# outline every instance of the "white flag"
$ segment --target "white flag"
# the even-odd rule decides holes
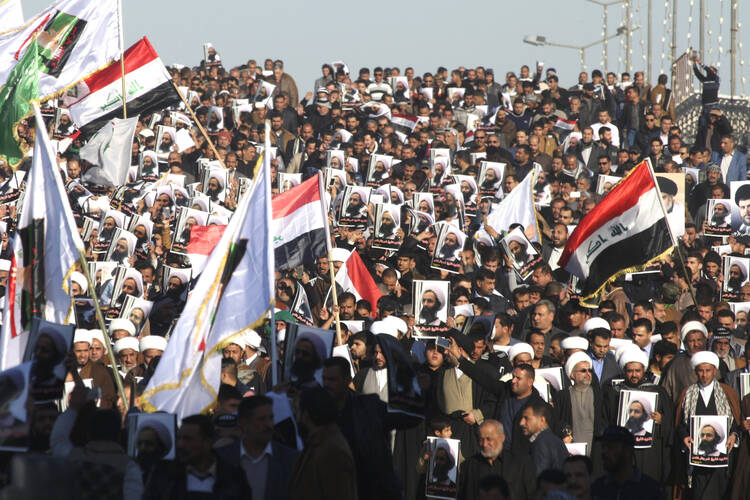
[[[43,71],[39,76],[39,96],[44,98],[68,88],[86,76],[100,69],[120,56],[118,10],[117,0],[58,0],[24,25],[0,34],[0,84],[4,83],[33,40],[36,32],[41,57],[45,64]]]
[[[205,413],[215,402],[220,383],[222,351],[234,338],[240,338],[249,330],[260,327],[273,306],[274,268],[270,221],[271,216],[270,177],[266,169],[262,169],[260,174],[245,195],[220,240],[211,254],[204,270],[190,295],[161,360],[143,395],[145,411],[164,411],[175,414],[181,419],[192,414]]]
[[[138,120],[138,116],[125,119],[114,118],[101,128],[80,150],[80,158],[96,166],[88,169],[82,176],[82,180],[92,184],[116,187],[124,185],[127,181],[131,158],[133,140]]]
[[[6,304],[3,314],[3,324],[0,333],[0,371],[16,366],[21,362],[28,338],[31,316],[38,316],[48,321],[68,324],[73,315],[73,300],[70,292],[70,275],[84,247],[76,226],[57,166],[55,153],[46,131],[39,109],[35,104],[37,131],[32,164],[26,179],[26,192],[13,243],[13,253],[6,294]]]
[[[493,209],[487,217],[487,222],[496,232],[508,231],[511,225],[517,223],[522,225],[528,238],[532,241],[540,242],[537,226],[533,192],[534,185],[536,181],[538,166],[534,169],[497,205]]]
[[[19,28],[24,23],[21,0],[7,0],[3,1],[0,1],[0,33]]]

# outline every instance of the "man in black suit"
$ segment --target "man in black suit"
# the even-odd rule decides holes
[[[274,427],[273,404],[272,400],[265,396],[258,395],[242,399],[238,411],[238,423],[242,433],[242,439],[218,449],[217,453],[229,463],[242,469],[253,490],[252,500],[287,500],[288,489],[277,486],[288,484],[289,480],[298,452],[272,439]]]
[[[620,377],[621,373],[614,355],[609,349],[611,337],[611,333],[609,329],[603,328],[594,328],[588,332],[589,342],[589,354],[592,360],[592,367],[601,387],[614,378]]]
[[[562,440],[550,430],[548,422],[551,418],[552,411],[549,405],[543,402],[535,401],[527,406],[523,411],[520,422],[520,426],[524,435],[529,438],[531,459],[535,465],[538,477],[542,472],[551,469],[562,470],[563,464],[569,454]]]

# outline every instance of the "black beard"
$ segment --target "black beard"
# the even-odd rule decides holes
[[[159,148],[159,151],[162,152],[169,152],[172,145],[173,144],[169,144],[162,142],[162,143]]]
[[[496,183],[495,181],[487,180],[485,180],[482,185],[482,189],[487,190],[493,190],[497,188]]]
[[[212,198],[214,200],[217,198],[219,193],[220,193],[220,189],[215,189],[209,188],[206,194]]]
[[[295,359],[291,369],[291,373],[302,383],[313,380],[315,371],[318,367],[317,364],[309,363],[305,361],[299,359]]]
[[[351,203],[347,206],[346,213],[346,214],[352,216],[356,216],[360,215],[360,210],[363,205],[362,203],[356,204],[356,205]]]
[[[433,476],[438,480],[443,481],[448,479],[448,474],[451,468],[448,464],[435,464],[433,471]]]
[[[454,245],[450,245],[444,244],[440,251],[440,257],[443,259],[450,259],[454,258],[454,252],[460,247],[458,243]]]
[[[738,278],[730,277],[728,281],[728,287],[731,289],[738,289],[742,286],[742,282],[741,278]]]
[[[380,232],[380,236],[384,238],[387,238],[395,234],[395,224],[391,223],[385,224],[387,223],[381,223]]]
[[[456,204],[454,203],[455,204],[446,205],[445,210],[445,216],[448,217],[452,217],[450,218],[457,216],[458,210]]]
[[[189,200],[185,198],[177,198],[175,202],[177,206],[186,207],[188,204]]]
[[[717,446],[715,442],[716,441],[709,441],[704,439],[699,443],[698,448],[699,450],[704,452],[707,454],[709,454],[716,451],[717,450]]]
[[[473,193],[463,193],[463,195],[464,203],[467,204],[470,202],[470,199]]]
[[[115,229],[103,228],[99,236],[99,239],[103,241],[106,240],[110,240],[112,237],[114,233]]]
[[[422,324],[429,324],[437,320],[437,314],[440,310],[440,307],[436,305],[431,307],[423,306],[420,315],[420,319],[422,320]]]
[[[515,259],[517,263],[522,264],[526,263],[528,260],[528,253],[524,251],[520,252],[518,256],[514,256]]]
[[[128,256],[127,252],[121,252],[116,250],[112,252],[111,259],[111,260],[119,262],[124,260],[128,258]]]
[[[639,431],[643,429],[643,425],[646,420],[645,416],[638,418],[630,416],[624,425],[630,432],[634,434]]]
[[[711,224],[715,226],[721,226],[725,224],[725,215],[722,215],[714,214],[711,220]]]

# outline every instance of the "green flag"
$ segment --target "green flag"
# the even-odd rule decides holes
[[[0,139],[0,159],[15,169],[22,161],[28,145],[21,145],[17,132],[18,123],[32,113],[31,101],[39,98],[39,72],[43,69],[39,56],[37,43],[35,39],[29,46],[24,55],[8,76],[8,80],[0,90]]]

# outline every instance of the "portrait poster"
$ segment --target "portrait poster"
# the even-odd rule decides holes
[[[378,203],[375,207],[375,219],[374,238],[372,243],[372,247],[388,250],[396,250],[401,247],[403,231],[399,231],[401,223],[401,209],[400,205],[389,203]]]
[[[427,437],[430,456],[427,476],[426,479],[426,497],[433,499],[455,499],[457,494],[460,440],[456,439],[445,439],[432,436]]]
[[[733,219],[737,219],[739,223],[739,212],[733,202],[728,199],[709,199],[706,203],[705,226],[702,230],[706,236],[727,236],[732,233]]]
[[[354,185],[347,185],[345,188],[339,212],[338,224],[342,226],[348,227],[367,226],[369,221],[368,218],[368,205],[371,191],[371,187],[366,187]]]
[[[175,414],[163,412],[153,413],[128,413],[127,418],[127,427],[128,431],[127,442],[127,455],[133,458],[138,457],[140,448],[151,445],[157,439],[160,443],[155,459],[162,460],[174,460],[176,451],[176,440],[177,418]]]
[[[462,258],[461,254],[466,240],[466,235],[454,226],[444,222],[440,222],[435,225],[437,233],[437,240],[434,251],[432,255],[431,268],[446,271],[453,273],[459,273],[462,265]]]
[[[501,240],[501,244],[506,254],[511,260],[513,268],[523,280],[527,279],[531,274],[535,265],[543,260],[541,255],[537,252],[520,227],[517,227],[509,233]]]
[[[733,221],[733,235],[738,236],[750,237],[750,181],[730,181],[730,198],[734,203],[738,211],[738,221]]]
[[[724,279],[721,289],[721,297],[722,301],[732,302],[738,301],[741,288],[750,281],[748,274],[750,267],[750,258],[727,255],[722,257],[722,271]]]
[[[448,331],[444,326],[447,319],[448,305],[450,296],[449,289],[450,284],[448,281],[430,280],[413,280],[412,307],[415,318],[415,322],[421,331],[427,334],[445,331]]]
[[[725,416],[714,415],[708,416],[691,416],[690,436],[693,440],[690,457],[690,464],[695,466],[716,468],[728,466],[728,455],[726,443],[727,442],[729,423],[729,417]]]
[[[653,431],[654,421],[651,415],[656,411],[658,400],[658,393],[645,391],[621,390],[618,409],[618,425],[626,428],[633,434],[635,441],[635,448],[651,448],[653,441]]]
[[[479,190],[479,194],[482,196],[495,196],[497,192],[502,190],[502,185],[506,164],[501,162],[481,161],[478,180]]]
[[[676,238],[682,236],[685,232],[686,204],[685,197],[685,173],[656,173],[657,182],[665,209],[667,213],[667,219],[672,235]]]

